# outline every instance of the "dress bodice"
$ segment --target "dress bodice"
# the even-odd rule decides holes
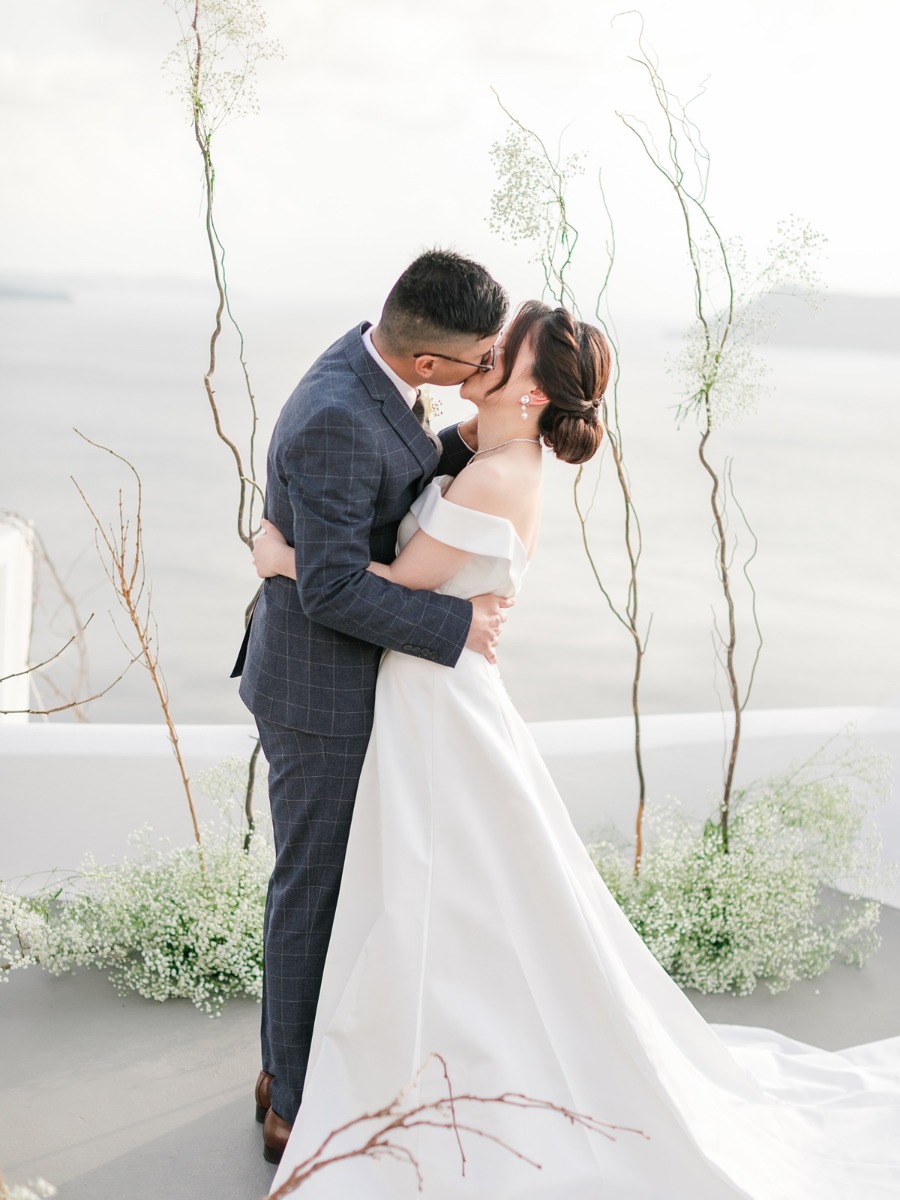
[[[437,476],[425,488],[401,523],[398,532],[398,550],[402,550],[419,528],[440,542],[469,552],[474,556],[436,592],[466,599],[488,593],[511,598],[518,591],[527,566],[526,551],[512,523],[504,518],[455,504],[444,495],[453,480],[452,475]]]

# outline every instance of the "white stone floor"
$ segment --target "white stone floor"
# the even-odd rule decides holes
[[[260,1200],[268,1190],[274,1170],[262,1160],[260,1127],[254,1121],[252,1090],[258,1068],[257,1039],[259,1008],[249,1001],[232,1002],[219,1019],[211,1019],[183,1001],[158,1004],[135,996],[119,997],[100,973],[88,971],[56,978],[34,968],[13,974],[0,988],[0,1167],[10,1183],[41,1175],[58,1185],[60,1200]],[[813,1044],[836,1048],[900,1034],[900,911],[886,907],[881,918],[882,948],[862,969],[839,965],[818,980],[803,981],[773,997],[762,987],[750,997],[690,996],[710,1021],[767,1026]]]

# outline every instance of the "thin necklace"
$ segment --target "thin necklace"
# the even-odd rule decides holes
[[[517,437],[496,445],[479,450],[473,453],[469,461],[470,464],[479,455],[498,450],[516,442],[520,442],[540,445],[541,439],[530,439]]]

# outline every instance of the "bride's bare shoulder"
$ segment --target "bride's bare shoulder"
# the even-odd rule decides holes
[[[511,469],[511,464],[496,459],[471,463],[456,476],[445,493],[445,499],[461,506],[507,518],[516,522],[535,501],[540,480],[538,474],[534,480],[535,488],[531,487],[530,473]]]

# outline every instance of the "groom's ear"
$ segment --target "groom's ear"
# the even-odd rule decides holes
[[[436,360],[433,356],[425,355],[421,355],[414,360],[415,368],[418,374],[426,381],[432,377],[436,364]]]

